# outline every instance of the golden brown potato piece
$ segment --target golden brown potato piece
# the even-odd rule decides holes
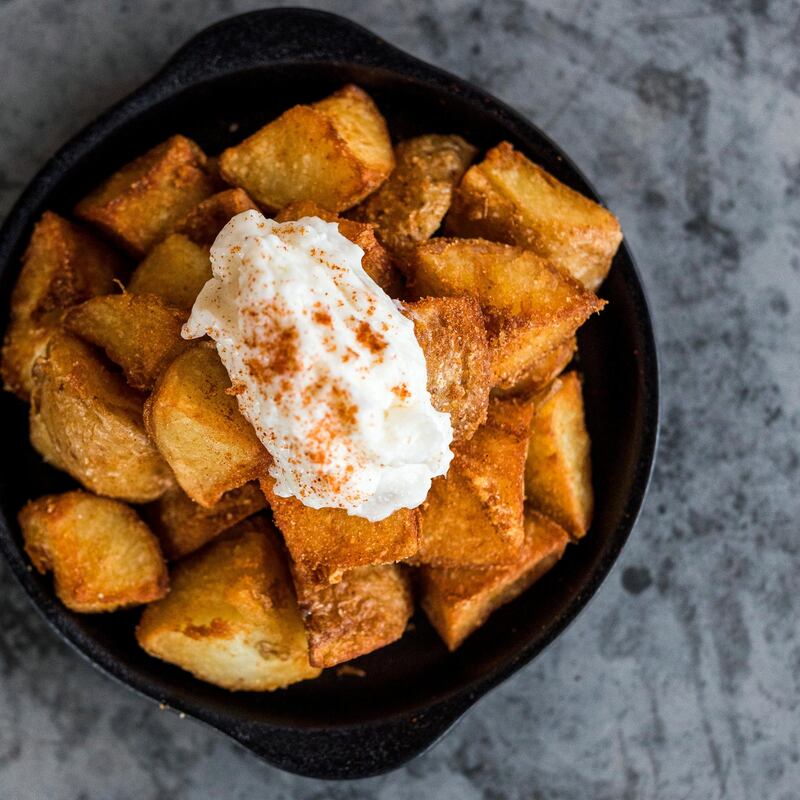
[[[602,309],[605,302],[532,252],[523,249],[481,240],[439,238],[418,246],[410,263],[416,293],[435,295],[469,295],[478,298],[485,315],[492,361],[493,385],[504,389],[513,386],[536,361],[573,334],[590,315]]]
[[[239,522],[266,508],[266,501],[257,483],[248,483],[223,495],[217,503],[208,509],[194,502],[179,486],[169,490],[160,498],[143,509],[144,516],[158,537],[165,555],[170,560],[178,559],[198,549]]]
[[[363,249],[362,266],[369,276],[388,294],[393,297],[399,296],[401,289],[401,277],[394,268],[388,253],[375,236],[373,225],[346,219],[324,209],[312,201],[299,201],[286,206],[275,217],[276,222],[286,222],[300,219],[307,216],[315,216],[328,222],[338,222],[340,234]]]
[[[257,204],[242,190],[236,188],[223,191],[213,195],[202,201],[175,225],[174,232],[185,236],[198,245],[207,249],[211,247],[222,228],[235,216],[248,210],[258,210]]]
[[[301,680],[317,677],[321,670],[309,665],[306,635],[294,595],[285,559],[272,528],[263,518],[253,518],[242,523],[222,539],[176,564],[171,571],[171,590],[167,597],[146,607],[136,632],[140,645],[151,655],[176,665],[204,680],[230,690],[268,691],[284,687]]]
[[[394,157],[385,121],[372,100],[364,91],[353,85],[347,85],[327,98],[314,104],[295,106],[236,146],[225,150],[220,157],[221,174],[230,184],[241,187],[260,204],[273,211],[299,200],[311,200],[330,211],[337,212],[351,207],[377,188],[388,176],[394,165]]]
[[[342,509],[312,509],[295,498],[280,498],[272,490],[275,481],[270,477],[261,479],[261,487],[273,512],[275,523],[283,535],[289,553],[299,568],[316,574],[321,581],[337,582],[345,571],[357,567],[397,562],[415,555],[418,549],[419,527],[419,515],[417,510],[401,509],[380,522],[371,522],[363,518],[349,515]]]
[[[396,166],[385,183],[353,211],[355,219],[376,224],[379,238],[392,253],[401,256],[415,245],[430,238],[440,226],[450,206],[454,190],[477,153],[476,149],[459,136],[430,134],[399,142],[395,149]]]
[[[67,607],[78,612],[103,612],[156,600],[167,594],[168,580],[166,566],[156,538],[131,508],[118,501],[99,497],[83,491],[72,491],[64,494],[46,496],[28,503],[18,515],[24,538],[26,551],[37,570],[43,574],[51,570],[54,574],[56,594]]]
[[[450,415],[455,442],[469,439],[486,419],[491,376],[488,345],[483,318],[478,302],[472,297],[431,297],[403,305],[403,312],[412,319],[415,325],[415,333],[425,356],[428,375],[428,387],[434,408]]]
[[[127,289],[132,294],[156,294],[166,303],[182,310],[187,318],[201,289],[212,276],[212,271],[208,249],[199,246],[181,234],[173,234],[155,246],[134,271]]]
[[[235,397],[227,391],[231,386],[230,379],[212,343],[204,342],[194,346],[177,357],[162,374],[145,406],[144,414],[146,427],[166,461],[171,467],[180,486],[192,500],[207,508],[214,506],[225,493],[265,474],[271,460],[251,425],[241,414]]]
[[[457,567],[448,568],[424,567],[420,570],[421,604],[430,621],[450,650],[454,650],[472,633],[483,624],[493,611],[514,599],[555,565],[563,553],[568,540],[567,534],[551,520],[535,512],[531,512],[526,516],[524,541],[516,561],[508,566],[483,568]]]
[[[170,231],[178,221],[202,200],[214,192],[214,183],[205,170],[206,157],[197,144],[183,136],[175,135],[123,167],[76,205],[75,215],[94,225],[136,257],[141,257]]]
[[[63,310],[94,296],[114,291],[114,280],[121,270],[120,257],[103,243],[84,230],[51,212],[45,212],[35,227],[23,259],[22,269],[11,296],[11,320],[3,346],[2,375],[6,389],[27,400],[32,389],[31,368],[37,357],[43,353],[52,334],[59,325]]]
[[[532,405],[494,399],[490,401],[487,420],[470,440],[453,448],[454,458],[446,477],[434,479],[431,490],[422,509],[420,548],[415,562],[443,566],[508,564],[516,560],[523,537],[524,473]]]
[[[456,192],[446,225],[448,232],[455,236],[483,238],[526,248],[549,260],[591,290],[595,292],[607,275],[622,238],[619,222],[610,211],[567,187],[505,142],[488,152],[483,162],[469,168]]]
[[[345,572],[340,582],[332,585],[315,580],[313,576],[300,569],[292,572],[299,605],[309,639],[309,659],[312,666],[329,667],[381,648],[401,638],[413,610],[413,600],[407,574],[397,564],[359,568]]]
[[[33,446],[48,462],[65,471],[94,493],[133,502],[147,502],[158,497],[173,484],[172,473],[145,432],[142,417],[143,398],[126,384],[122,376],[110,371],[106,365],[86,344],[68,334],[56,333],[51,339],[45,356],[35,363],[33,373],[34,384],[30,412],[30,436]]]
[[[569,372],[558,380],[542,402],[536,403],[530,435],[529,452],[525,473],[526,498],[530,506],[553,518],[576,539],[585,535],[590,525],[593,511],[593,496],[589,436],[585,424],[581,382],[576,372]]]
[[[501,397],[531,398],[545,390],[561,373],[572,360],[577,350],[577,338],[573,335],[531,363],[524,373],[520,376],[512,386],[505,388],[496,387],[493,391],[494,395]]]
[[[151,389],[164,368],[190,345],[180,334],[183,321],[183,312],[168,306],[156,295],[135,295],[126,293],[95,297],[70,310],[65,317],[65,329],[104,350],[109,359],[121,367],[130,386],[139,389]]]

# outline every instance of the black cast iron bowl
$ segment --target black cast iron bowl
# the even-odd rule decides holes
[[[28,442],[25,407],[6,393],[0,399],[5,444],[0,461],[0,547],[32,602],[60,635],[96,666],[145,696],[213,725],[271,764],[291,772],[323,778],[363,777],[393,769],[427,749],[479,698],[534,658],[574,619],[605,578],[632,529],[646,490],[655,451],[658,421],[657,352],[645,297],[629,250],[623,244],[601,293],[610,305],[581,329],[580,348],[597,502],[591,533],[533,588],[498,612],[453,655],[447,652],[421,614],[402,641],[358,660],[363,677],[326,672],[321,678],[272,693],[230,693],[201,682],[181,670],[151,658],[137,647],[133,633],[137,611],[108,615],[75,615],[55,600],[50,580],[29,570],[15,518],[26,500],[70,486],[68,479],[43,464]],[[150,81],[73,138],[47,164],[22,195],[0,231],[0,297],[7,320],[9,296],[32,225],[46,208],[66,213],[86,191],[125,162],[175,132],[186,133],[212,154],[236,142],[294,103],[318,99],[346,82],[357,82],[373,96],[388,120],[394,139],[430,132],[459,133],[483,149],[507,139],[567,184],[593,198],[597,194],[567,157],[535,126],[479,88],[407,55],[342,17],[309,10],[287,9],[256,12],[229,19],[198,34]]]

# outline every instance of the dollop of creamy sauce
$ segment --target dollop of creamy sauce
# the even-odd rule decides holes
[[[434,410],[427,387],[426,362],[412,323],[360,266],[364,251],[339,233],[337,224],[310,217],[279,224],[251,209],[232,218],[219,234],[211,250],[212,278],[205,284],[182,331],[184,338],[211,337],[228,372],[240,409],[274,459],[270,470],[278,496],[294,496],[310,508],[339,508],[374,522],[401,508],[414,508],[424,501],[433,477],[447,473],[451,458],[452,430],[449,415]]]

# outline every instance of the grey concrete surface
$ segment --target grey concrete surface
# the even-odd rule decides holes
[[[202,725],[160,710],[105,679],[61,644],[36,616],[4,567],[0,566],[0,796],[4,800],[272,798],[436,798],[441,800],[683,798],[797,798],[800,794],[800,655],[798,578],[800,531],[800,136],[800,5],[788,0],[528,0],[394,0],[390,2],[345,0],[312,4],[349,15],[405,49],[487,87],[535,120],[573,155],[619,214],[649,290],[662,346],[664,411],[660,459],[640,524],[620,562],[587,611],[544,655],[488,698],[433,751],[393,775],[337,786],[289,776],[266,767]],[[236,1],[0,0],[0,214],[4,213],[33,173],[65,138],[151,74],[175,47],[207,22],[262,4]]]

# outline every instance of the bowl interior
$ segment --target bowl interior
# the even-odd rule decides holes
[[[594,589],[624,541],[646,484],[649,457],[642,473],[642,451],[653,436],[653,418],[646,415],[649,387],[641,355],[649,340],[649,323],[629,256],[623,248],[601,293],[610,303],[604,312],[587,323],[580,335],[580,366],[584,373],[588,423],[593,442],[593,460],[597,510],[592,530],[579,546],[570,547],[562,562],[527,593],[500,610],[454,654],[449,654],[420,613],[402,641],[358,660],[363,678],[328,670],[321,678],[272,694],[228,693],[198,681],[178,669],[149,658],[135,643],[133,630],[138,611],[102,616],[74,616],[52,599],[51,579],[33,574],[24,577],[26,587],[49,618],[91,658],[150,695],[191,711],[202,708],[230,719],[257,720],[284,726],[324,728],[373,720],[417,708],[498,680],[545,645]],[[307,64],[251,69],[191,87],[147,110],[97,144],[93,151],[68,169],[52,191],[31,214],[31,225],[45,207],[67,214],[81,195],[120,165],[175,132],[185,133],[212,154],[236,142],[294,103],[318,99],[349,80],[358,83],[373,95],[387,119],[394,139],[429,132],[458,133],[484,149],[506,138],[566,183],[589,194],[581,178],[546,139],[507,121],[502,114],[490,114],[474,101],[380,69],[332,64]],[[4,418],[5,445],[0,464],[0,502],[15,544],[21,542],[14,516],[27,499],[71,486],[71,480],[43,464],[28,442],[25,406],[7,394],[0,394],[0,412]],[[0,269],[0,299],[6,311],[22,248]]]

